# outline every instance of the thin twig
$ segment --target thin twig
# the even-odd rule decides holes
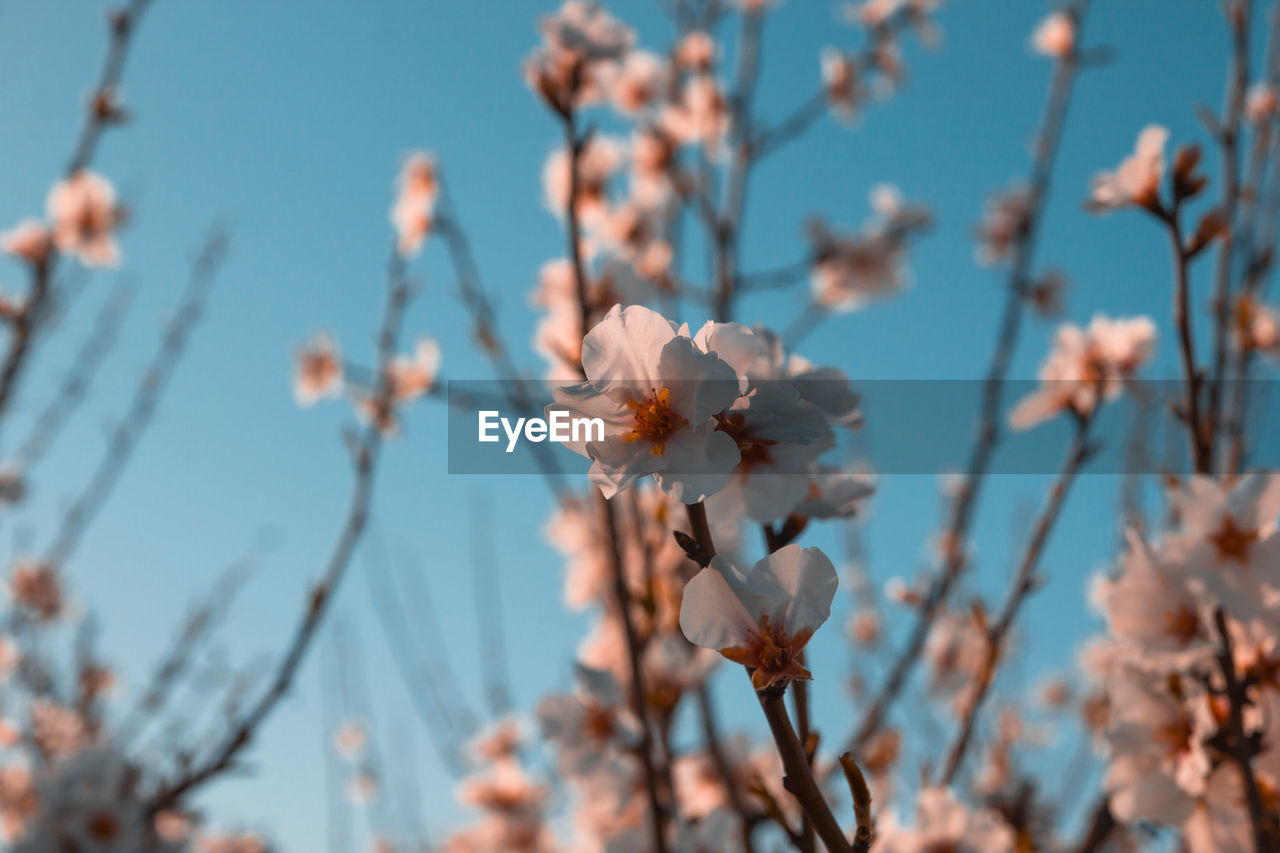
[[[168,322],[160,347],[140,381],[126,414],[112,432],[105,452],[80,495],[63,516],[58,531],[45,553],[45,562],[62,567],[68,561],[91,522],[103,506],[127,465],[183,355],[190,337],[201,317],[206,299],[226,256],[228,237],[221,228],[214,228],[192,264],[189,281],[176,313]]]
[[[978,428],[960,491],[954,501],[950,519],[943,536],[943,564],[923,598],[907,641],[890,668],[889,675],[864,712],[845,748],[856,755],[880,729],[890,708],[920,657],[931,626],[966,564],[965,543],[976,509],[978,497],[999,438],[1004,385],[1018,340],[1029,287],[1042,214],[1050,188],[1052,173],[1079,64],[1079,49],[1058,60],[1049,92],[1044,117],[1036,137],[1026,213],[1015,247],[995,349],[984,380]],[[1079,0],[1067,10],[1075,22],[1078,45],[1090,0]]]
[[[950,786],[954,781],[972,739],[975,725],[983,703],[993,684],[1007,639],[1019,609],[1029,594],[1042,583],[1035,573],[1051,533],[1060,516],[1068,494],[1078,472],[1094,450],[1089,441],[1090,415],[1076,417],[1076,429],[1061,470],[1050,489],[1045,507],[1036,521],[1012,582],[1009,594],[996,620],[987,631],[987,657],[969,698],[955,738],[949,750],[939,784]]]
[[[354,479],[348,510],[322,577],[312,590],[293,635],[266,688],[205,758],[158,792],[149,805],[156,812],[173,805],[181,798],[233,766],[238,755],[245,748],[291,687],[365,530],[371,506],[377,463],[383,440],[379,418],[374,416],[354,449]],[[388,264],[387,298],[381,330],[378,337],[378,382],[371,398],[376,411],[391,410],[392,390],[386,370],[396,352],[406,306],[413,291],[406,274],[404,259],[393,243]]]

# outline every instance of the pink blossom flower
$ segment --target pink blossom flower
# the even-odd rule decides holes
[[[887,297],[905,289],[910,279],[905,265],[907,240],[913,233],[927,227],[931,219],[926,211],[905,204],[896,188],[881,184],[871,191],[871,200],[875,216],[861,231],[836,234],[819,221],[810,225],[810,237],[813,247],[812,291],[814,304],[824,310],[841,311],[859,310],[873,300]]]
[[[36,218],[23,219],[15,228],[0,234],[0,247],[6,252],[22,259],[33,265],[43,264],[47,257],[52,245],[52,236],[48,228]]]
[[[687,70],[699,72],[708,72],[714,63],[718,52],[717,46],[713,38],[704,31],[700,30],[693,30],[685,35],[677,44],[674,52],[676,63],[681,67]]]
[[[1150,356],[1154,346],[1155,324],[1147,317],[1113,319],[1097,314],[1085,329],[1068,323],[1059,327],[1052,351],[1039,370],[1041,388],[1018,403],[1010,414],[1010,423],[1017,429],[1025,429],[1065,411],[1070,411],[1082,416],[1090,415],[1100,402],[1118,396],[1124,384]]]
[[[388,216],[398,236],[398,247],[402,256],[409,257],[417,253],[432,228],[439,187],[434,159],[427,153],[418,151],[410,154],[405,160],[396,182],[397,194]]]
[[[340,353],[335,342],[327,335],[321,334],[316,336],[307,344],[297,350],[294,380],[294,397],[300,406],[308,407],[323,399],[337,396],[341,390],[343,379],[343,368]]]
[[[545,17],[539,22],[544,44],[527,59],[525,70],[526,82],[556,110],[564,114],[575,107],[587,105],[601,98],[610,76],[633,45],[635,35],[594,0],[566,0],[556,14]]]
[[[891,813],[881,827],[876,849],[882,853],[929,853],[933,851],[955,851],[959,853],[1014,853],[1016,836],[997,811],[987,808],[972,810],[961,803],[950,789],[933,786],[920,789],[916,799],[916,820],[914,826],[904,825],[895,813]]]
[[[758,562],[750,572],[744,573],[719,556],[686,585],[679,624],[686,637],[694,644],[717,651],[730,660],[747,666],[752,672],[752,684],[758,691],[791,680],[808,680],[812,676],[797,660],[800,652],[828,617],[839,579],[831,562],[819,549],[788,545]]]
[[[441,360],[441,352],[439,344],[431,337],[423,337],[417,343],[412,357],[396,356],[388,366],[387,376],[391,395],[396,401],[401,403],[415,399],[427,393],[435,386]]]
[[[865,96],[861,85],[858,69],[852,58],[838,49],[828,48],[822,51],[820,58],[823,84],[828,102],[833,112],[843,121],[848,122],[852,120],[858,106]]]
[[[609,181],[624,163],[623,148],[617,141],[606,136],[592,135],[577,157],[577,187],[576,210],[581,222],[588,228],[598,224],[607,212]],[[568,208],[571,183],[570,159],[565,149],[558,149],[546,161],[542,174],[544,194],[548,208],[558,216],[564,216]]]
[[[1032,44],[1036,52],[1042,55],[1059,59],[1069,56],[1074,51],[1076,34],[1075,22],[1071,15],[1064,11],[1055,11],[1042,20],[1036,28],[1032,36]]]
[[[686,79],[675,102],[669,104],[661,114],[660,126],[664,133],[684,145],[701,145],[711,156],[718,153],[722,142],[729,129],[730,115],[727,97],[718,82],[708,74],[696,74]]]
[[[60,578],[56,569],[51,564],[31,561],[21,561],[14,567],[9,583],[9,592],[16,604],[42,622],[49,622],[57,619],[65,613],[65,601]]]
[[[354,760],[363,754],[367,741],[367,733],[364,725],[360,720],[353,718],[344,722],[335,732],[333,736],[333,745],[336,752],[343,758],[349,761]]]
[[[659,486],[675,500],[694,503],[722,488],[741,458],[731,437],[717,430],[711,416],[727,409],[738,395],[738,381],[732,369],[717,357],[698,350],[686,328],[679,328],[656,312],[641,306],[614,307],[583,341],[582,364],[587,381],[555,389],[553,409],[567,410],[571,416],[602,419],[604,426],[604,440],[589,440],[585,435],[564,444],[592,460],[590,478],[609,499],[647,474],[655,474]]]
[[[633,115],[642,111],[661,97],[666,80],[666,70],[661,60],[652,53],[637,50],[628,53],[610,82],[610,98],[615,107],[625,115]]]
[[[1105,783],[1113,812],[1121,822],[1144,820],[1176,825],[1189,817],[1196,799],[1204,793],[1212,763],[1202,744],[1214,729],[1206,697],[1190,679],[1170,678],[1122,667],[1111,685],[1110,695],[1113,718],[1106,734],[1111,759]]]
[[[119,264],[120,252],[114,238],[114,230],[124,218],[118,207],[114,188],[106,178],[87,170],[82,170],[53,185],[47,200],[47,216],[51,224],[53,241],[60,251],[76,254],[87,267],[111,267]]]
[[[1280,109],[1280,96],[1273,85],[1266,81],[1258,81],[1250,86],[1247,93],[1245,111],[1250,121],[1257,125],[1266,124]]]
[[[1148,125],[1139,134],[1133,154],[1123,160],[1114,171],[1097,173],[1092,180],[1089,205],[1094,211],[1105,212],[1131,206],[1150,207],[1158,203],[1159,184],[1164,168],[1164,149],[1169,133],[1167,129],[1158,125]]]

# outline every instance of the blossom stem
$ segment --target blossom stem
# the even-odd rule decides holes
[[[32,285],[23,308],[12,321],[12,336],[0,368],[0,416],[4,413],[12,399],[30,352],[55,282],[60,255],[56,246],[50,246],[46,257],[32,267]],[[95,98],[107,95],[120,85],[134,32],[152,0],[130,0],[129,4],[111,14],[111,41],[94,92]],[[102,132],[114,119],[108,111],[90,108],[66,169],[68,177],[88,167],[97,151]]]
[[[1179,348],[1186,388],[1185,414],[1192,457],[1197,473],[1209,473],[1211,466],[1211,452],[1205,437],[1203,424],[1200,414],[1200,396],[1201,378],[1196,361],[1191,315],[1189,309],[1189,268],[1190,256],[1183,241],[1177,205],[1165,218],[1168,227],[1174,264],[1174,287],[1173,320],[1178,333]]]
[[[948,752],[940,783],[946,787],[953,783],[972,740],[975,724],[983,703],[992,687],[1006,641],[1019,609],[1027,597],[1041,582],[1034,573],[1056,522],[1059,518],[1069,491],[1082,465],[1088,460],[1092,449],[1088,438],[1092,415],[1077,416],[1075,432],[1059,474],[1050,489],[1046,505],[1034,525],[1032,534],[1020,561],[1008,596],[996,620],[987,631],[987,655],[955,738]]]
[[[806,751],[796,735],[785,707],[784,697],[785,689],[770,688],[756,693],[781,757],[784,772],[783,787],[794,796],[808,818],[812,821],[815,831],[830,853],[852,853],[853,848],[834,816],[813,776]]]
[[[178,779],[160,789],[148,804],[152,814],[171,807],[183,797],[232,767],[240,752],[245,748],[291,687],[366,529],[371,509],[376,471],[383,439],[379,418],[373,417],[353,451],[355,472],[347,514],[331,552],[324,575],[312,590],[291,639],[266,688],[203,760],[193,762]],[[392,405],[392,394],[387,369],[395,355],[406,307],[414,291],[406,274],[403,257],[393,243],[388,264],[387,295],[382,323],[378,338],[378,382],[373,394],[374,408],[379,411]]]
[[[810,750],[811,730],[807,684],[801,680],[793,683],[793,702],[799,739],[805,751],[807,762],[812,769],[813,755]],[[806,813],[803,822],[800,848],[806,853],[813,853],[815,842],[815,826]],[[771,524],[765,523],[761,525],[768,553],[774,553],[787,544],[774,530]],[[802,648],[797,654],[796,660],[802,667],[806,665],[805,652]]]
[[[1215,611],[1214,620],[1220,641],[1218,661],[1224,677],[1226,697],[1229,703],[1228,723],[1231,740],[1231,757],[1239,769],[1252,829],[1256,853],[1275,850],[1276,832],[1273,823],[1266,813],[1253,767],[1249,741],[1245,733],[1243,718],[1245,706],[1249,703],[1245,685],[1238,676],[1234,657],[1233,644],[1223,608],[1219,607]]]

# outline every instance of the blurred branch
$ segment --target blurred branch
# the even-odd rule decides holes
[[[66,175],[70,176],[89,166],[95,156],[103,131],[120,120],[119,111],[110,105],[114,93],[119,89],[134,34],[152,0],[131,0],[126,6],[111,12],[108,19],[111,36],[110,44],[76,145],[66,169]],[[39,328],[46,318],[60,257],[56,247],[51,246],[45,259],[32,267],[32,284],[24,307],[11,321],[11,338],[8,349],[0,366],[0,419],[4,416],[16,389]]]
[[[228,240],[226,233],[219,228],[213,228],[193,263],[188,284],[176,313],[169,321],[158,352],[146,370],[124,417],[112,432],[107,449],[82,492],[63,517],[58,532],[43,557],[54,566],[65,565],[91,522],[103,505],[126,467],[184,353],[189,338],[201,316],[206,299],[226,255]]]
[[[1042,214],[1049,193],[1053,169],[1078,69],[1079,46],[1056,63],[1041,126],[1036,136],[1026,214],[1016,241],[1001,321],[993,354],[984,380],[978,428],[963,481],[952,508],[951,518],[943,534],[943,564],[925,594],[905,645],[894,660],[884,684],[867,707],[845,749],[856,756],[883,724],[887,713],[917,662],[934,621],[967,563],[965,544],[976,510],[979,494],[1001,433],[1000,426],[1004,384],[1018,340],[1029,289]],[[1081,38],[1090,0],[1077,0],[1067,9],[1074,19],[1077,45]]]
[[[114,344],[120,326],[128,310],[132,297],[131,288],[121,279],[117,283],[65,373],[53,397],[40,412],[25,441],[21,443],[14,460],[20,471],[26,472],[40,460],[82,402],[97,370]]]
[[[1018,611],[1028,595],[1044,583],[1035,573],[1052,531],[1061,514],[1067,496],[1079,470],[1096,449],[1089,442],[1089,431],[1092,420],[1092,414],[1076,417],[1076,429],[1061,470],[1050,489],[1046,505],[1037,520],[1016,572],[1007,598],[996,620],[986,631],[987,655],[972,695],[968,699],[956,736],[949,750],[939,782],[944,786],[952,785],[971,741],[977,718],[994,682],[1005,645]]]
[[[290,689],[366,528],[372,500],[375,475],[383,440],[380,414],[391,412],[394,402],[388,369],[396,353],[407,303],[414,291],[407,275],[404,259],[393,242],[387,272],[387,293],[382,325],[378,337],[378,379],[371,401],[375,414],[352,450],[354,458],[354,479],[347,513],[320,581],[313,587],[293,635],[266,688],[205,758],[159,791],[149,805],[153,812],[172,806],[184,796],[233,766],[238,755],[251,741],[259,728]]]
[[[503,615],[497,554],[494,546],[496,523],[491,497],[474,496],[469,517],[471,528],[471,554],[473,586],[482,678],[491,714],[498,718],[510,713],[513,705],[507,668],[505,639],[503,631],[506,621]]]

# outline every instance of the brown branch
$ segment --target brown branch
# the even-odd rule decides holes
[[[152,0],[131,0],[126,6],[112,12],[109,18],[111,40],[85,121],[65,173],[68,177],[90,165],[96,153],[103,130],[118,121],[119,115],[109,108],[99,108],[99,104],[119,88],[134,33]],[[32,284],[23,309],[12,321],[9,347],[0,366],[0,418],[4,415],[13,398],[50,300],[61,254],[52,245],[43,261],[32,266]]]
[[[783,786],[795,798],[812,823],[819,838],[831,853],[852,853],[853,848],[832,813],[812,773],[806,751],[795,733],[785,707],[784,690],[772,688],[756,693],[782,760],[784,773]]]
[[[114,344],[120,326],[128,310],[133,292],[121,279],[105,302],[89,335],[85,337],[53,396],[41,411],[15,455],[15,464],[25,473],[41,459],[84,399],[98,368]]]
[[[203,760],[195,764],[177,779],[161,788],[149,805],[155,811],[172,806],[181,798],[233,766],[234,762],[291,687],[365,530],[371,506],[376,469],[383,438],[378,419],[373,417],[354,450],[354,479],[347,513],[321,579],[312,590],[293,635],[267,686],[241,718]],[[413,291],[406,275],[404,260],[393,243],[388,264],[387,296],[382,325],[378,338],[378,381],[372,398],[375,411],[389,410],[393,403],[387,369],[396,352],[405,309]]]
[[[1013,579],[1008,596],[996,620],[986,631],[987,656],[947,756],[939,783],[949,787],[954,781],[971,741],[978,715],[994,681],[1007,639],[1019,609],[1028,595],[1042,584],[1035,572],[1055,524],[1059,518],[1067,496],[1079,470],[1094,450],[1087,440],[1092,416],[1079,416],[1076,421],[1076,429],[1060,471],[1049,491],[1047,503],[1036,522]]]
[[[943,537],[943,565],[924,596],[907,642],[891,666],[888,677],[863,714],[847,745],[847,751],[857,754],[879,730],[890,708],[919,659],[933,621],[966,565],[965,541],[976,510],[979,493],[999,438],[1004,385],[1019,336],[1044,206],[1050,189],[1052,173],[1079,64],[1079,47],[1059,60],[1056,65],[1034,151],[1026,216],[1016,241],[1004,307],[994,352],[983,383],[979,425],[963,481]],[[1078,0],[1068,10],[1075,21],[1078,45],[1090,0]]]
[[[1210,444],[1205,433],[1206,425],[1200,415],[1200,398],[1203,378],[1197,365],[1192,317],[1189,306],[1190,296],[1189,268],[1191,255],[1183,239],[1180,221],[1180,203],[1175,201],[1173,209],[1160,217],[1167,225],[1173,261],[1174,284],[1173,293],[1173,322],[1177,332],[1180,357],[1186,391],[1181,414],[1187,427],[1189,444],[1196,473],[1208,473],[1211,469],[1211,455]]]

